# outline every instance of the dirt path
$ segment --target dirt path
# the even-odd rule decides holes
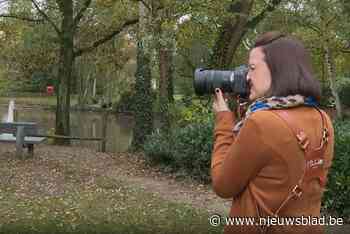
[[[190,204],[195,207],[201,208],[207,210],[211,213],[218,213],[223,215],[227,215],[232,201],[219,198],[211,189],[210,185],[203,185],[190,180],[179,180],[172,176],[166,175],[155,168],[148,168],[142,161],[140,165],[140,170],[133,174],[124,168],[117,172],[112,172],[111,176],[122,176],[123,180],[128,181],[128,183],[134,184],[143,188],[147,191],[157,194],[167,200]],[[128,166],[129,161],[123,166]]]
[[[119,162],[118,170],[111,170],[107,172],[107,175],[115,178],[119,178],[129,183],[143,188],[150,193],[154,193],[167,200],[190,204],[195,207],[207,210],[211,213],[218,213],[223,215],[227,215],[229,211],[229,207],[231,206],[231,200],[223,199],[219,198],[212,190],[210,185],[205,185],[189,179],[178,179],[173,175],[165,174],[158,168],[147,165],[144,159],[140,155],[119,154],[111,156]]]

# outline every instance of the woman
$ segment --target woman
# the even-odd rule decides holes
[[[255,217],[254,225],[250,223],[252,219],[240,220],[231,218],[231,225],[225,225],[225,233],[311,233],[316,234],[324,232],[320,212],[321,200],[326,182],[327,174],[333,158],[334,138],[332,123],[326,113],[317,107],[321,95],[320,86],[317,80],[313,77],[309,55],[302,44],[297,40],[283,35],[277,32],[268,32],[259,37],[249,55],[247,80],[250,88],[250,104],[243,119],[238,122],[234,113],[230,111],[220,90],[217,88],[213,108],[216,115],[214,134],[214,145],[211,164],[211,173],[213,188],[217,195],[224,198],[233,198],[230,217]],[[298,217],[289,220],[282,217]]]

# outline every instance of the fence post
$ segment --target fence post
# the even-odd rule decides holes
[[[18,120],[18,111],[15,107],[13,111],[14,117],[14,122],[17,122]]]
[[[101,142],[101,152],[106,152],[107,135],[107,131],[108,115],[108,111],[106,111],[103,113],[102,120],[102,138],[103,138]]]
[[[17,158],[22,159],[24,159],[23,154],[24,135],[24,126],[18,126],[16,134],[16,154]]]

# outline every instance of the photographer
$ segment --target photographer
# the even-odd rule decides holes
[[[250,103],[244,117],[241,121],[237,121],[236,114],[230,111],[221,88],[216,89],[213,107],[216,116],[214,134],[214,142],[211,166],[211,175],[213,188],[217,195],[224,198],[233,198],[230,217],[256,217],[257,221],[263,217],[294,217],[305,216],[320,217],[321,200],[326,184],[327,175],[333,158],[334,138],[332,122],[326,113],[318,108],[318,103],[321,97],[320,85],[313,75],[309,55],[300,41],[277,32],[267,32],[258,37],[249,54],[247,81],[250,89],[249,96]],[[225,233],[288,233],[324,233],[324,227],[320,225],[250,225],[225,225]]]

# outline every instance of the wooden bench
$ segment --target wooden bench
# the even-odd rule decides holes
[[[33,158],[34,152],[34,145],[42,142],[46,140],[46,137],[35,137],[38,133],[38,127],[36,123],[32,122],[2,122],[0,125],[0,142],[16,143],[16,157],[23,159],[23,148],[28,148],[28,155]]]

